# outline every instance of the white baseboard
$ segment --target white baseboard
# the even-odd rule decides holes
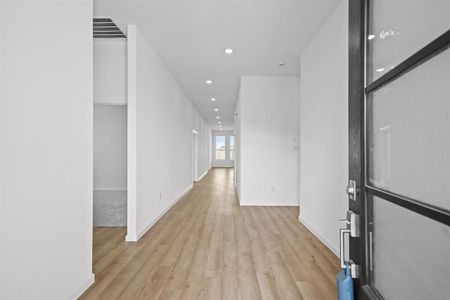
[[[135,242],[139,240],[152,226],[158,222],[160,218],[166,214],[168,210],[169,210],[188,192],[193,188],[192,184],[178,196],[164,211],[160,213],[158,217],[151,221],[145,227],[139,234],[138,232],[136,239],[133,238],[126,235],[126,241],[129,242]]]
[[[77,289],[66,299],[70,300],[75,300],[79,298],[95,281],[95,274],[93,273],[91,273],[89,277],[79,285]]]
[[[204,176],[205,177],[206,176],[209,170],[205,171],[200,177],[197,178],[199,179],[195,180],[196,182],[202,180]]]
[[[128,242],[134,242],[138,241],[138,238],[136,237],[129,236],[131,235],[127,233],[125,237],[125,241]]]
[[[309,225],[300,217],[302,216],[298,216],[298,219],[301,224],[302,224],[316,237],[328,248],[338,257],[339,257],[339,250],[336,248],[328,241],[322,236],[319,234]]]

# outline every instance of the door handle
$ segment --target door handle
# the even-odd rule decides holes
[[[359,278],[359,265],[355,264],[350,257],[348,261],[345,260],[345,235],[349,235],[348,236],[350,240],[350,237],[357,238],[360,236],[359,219],[359,215],[351,211],[347,211],[347,219],[338,220],[346,224],[346,228],[340,229],[340,260],[341,268],[346,268],[346,263],[350,266],[351,274],[352,278]]]
[[[344,240],[345,234],[346,234],[350,235],[351,231],[350,229],[340,229],[340,258],[341,268],[345,268],[345,259],[344,254],[345,256],[345,249],[344,244],[345,238]]]
[[[360,236],[359,219],[359,215],[351,211],[347,211],[347,217],[348,218],[339,220],[339,222],[343,223],[346,225],[346,229],[350,230],[350,236],[353,237],[358,237]]]

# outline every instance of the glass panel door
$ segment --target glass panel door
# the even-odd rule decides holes
[[[413,54],[418,51],[450,28],[450,1],[446,0],[375,0],[370,2],[369,13],[370,22],[367,35],[368,61],[368,81],[369,83],[385,74]]]
[[[225,160],[226,158],[226,137],[224,136],[215,136],[215,160]]]
[[[350,239],[350,255],[361,271],[355,281],[362,299],[411,300],[433,299],[440,300],[449,299],[450,289],[450,93],[450,0],[368,0],[364,1],[350,0],[349,56],[350,61],[349,88],[349,152],[350,180],[356,181],[356,189],[349,189],[349,207],[361,217],[358,227],[362,236]]]
[[[213,167],[234,167],[235,151],[235,139],[232,131],[214,131],[213,134],[213,147],[214,151],[213,156]]]
[[[450,133],[450,60],[450,50],[447,49],[393,81],[367,95],[368,142],[368,181],[371,186],[425,202],[429,204],[450,210]]]
[[[411,211],[378,197],[373,197],[373,220],[372,241],[373,245],[372,262],[372,284],[378,293],[382,295],[384,299],[396,299],[421,300],[426,299],[441,300],[448,299],[450,292],[450,227]]]
[[[444,218],[450,209],[450,129],[450,53],[447,43],[442,43],[424,54],[417,52],[431,44],[434,39],[438,38],[450,28],[450,1],[423,0],[397,1],[378,0],[369,2],[367,75],[368,81],[378,80],[379,84],[366,86],[367,171],[366,184],[368,206],[369,252],[369,283],[375,294],[384,299],[448,299],[450,292],[450,228]]]

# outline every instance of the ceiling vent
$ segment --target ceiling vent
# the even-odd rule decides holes
[[[93,21],[93,37],[96,38],[126,38],[126,36],[121,30],[113,21],[112,19],[108,18],[94,18]]]

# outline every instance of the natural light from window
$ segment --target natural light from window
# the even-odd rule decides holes
[[[218,160],[225,160],[226,158],[226,145],[225,136],[216,136],[215,139],[215,148],[216,146],[215,153],[215,159]]]

